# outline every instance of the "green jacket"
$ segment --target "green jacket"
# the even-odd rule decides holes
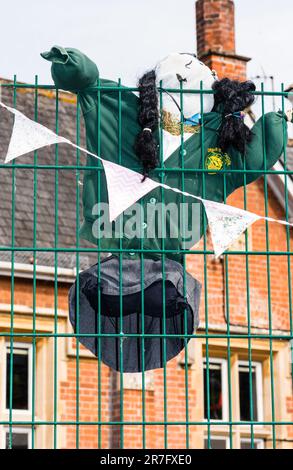
[[[217,130],[220,126],[223,114],[219,111],[203,114],[203,124],[199,133],[195,133],[172,153],[163,166],[167,169],[174,169],[179,171],[166,171],[164,175],[156,170],[149,174],[151,178],[177,188],[182,189],[194,195],[222,203],[234,190],[244,185],[244,173],[231,173],[220,171],[226,169],[246,170],[257,170],[270,169],[280,157],[287,142],[287,116],[281,112],[265,114],[264,119],[259,119],[252,129],[253,135],[252,141],[247,144],[245,157],[232,146],[225,155],[217,146]],[[99,78],[99,73],[95,64],[78,50],[55,46],[48,52],[40,54],[46,59],[52,62],[52,77],[57,88],[71,91],[78,94],[86,126],[87,149],[105,159],[141,172],[141,167],[133,148],[136,137],[141,129],[137,121],[138,105],[138,97],[132,92],[122,87],[122,92],[110,89],[117,86],[116,82]],[[125,230],[121,239],[114,236],[114,224],[111,224],[112,233],[111,237],[95,238],[92,229],[98,217],[93,209],[98,201],[108,202],[106,181],[104,171],[84,170],[83,191],[83,211],[84,221],[80,230],[80,236],[108,252],[120,248],[129,250],[124,256],[139,256],[130,251],[142,248],[142,241],[140,237],[129,238]],[[163,190],[159,187],[149,193],[139,201],[144,210],[143,217],[147,215],[147,206],[155,202],[175,203],[178,207],[183,201],[187,204],[188,228],[193,230],[193,239],[189,247],[198,241],[203,234],[203,211],[201,206],[194,221],[191,214],[195,200],[169,190]],[[157,236],[143,238],[143,248],[150,251],[144,256],[155,258],[161,257],[159,251],[163,248],[168,251],[166,256],[180,262],[182,261],[181,249],[188,246],[184,237],[184,233],[175,238],[167,235],[178,225],[178,218],[166,213],[166,236],[163,240]],[[245,174],[247,184],[256,180],[262,174],[249,172]],[[87,166],[101,167],[101,163],[93,157],[87,156]],[[148,218],[148,223],[155,227],[159,225],[158,215],[154,212],[153,219]],[[92,88],[98,85],[111,88],[99,92]],[[122,217],[123,223],[131,216],[124,213]],[[212,170],[204,173],[196,170],[203,168]],[[185,169],[192,169],[193,171],[182,173],[183,164]],[[119,147],[119,116],[121,141]],[[146,221],[142,227],[146,232]],[[157,135],[159,141],[160,134],[159,129]],[[119,103],[122,109],[119,114]]]

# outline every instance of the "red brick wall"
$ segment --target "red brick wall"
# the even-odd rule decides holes
[[[271,256],[267,265],[267,255],[248,255],[249,283],[246,282],[246,257],[242,255],[229,255],[228,262],[228,289],[230,322],[239,325],[247,325],[248,310],[247,305],[247,288],[249,288],[249,305],[252,326],[268,328],[269,324],[269,298],[272,321],[272,328],[286,330],[290,329],[290,319],[288,265],[288,256]],[[227,312],[225,277],[225,265],[223,260],[215,261],[212,256],[207,255],[207,274],[208,316],[209,324],[225,324],[225,309]],[[265,215],[264,203],[265,199],[263,178],[247,186],[247,209],[260,215]],[[268,230],[269,247],[271,251],[287,251],[286,228],[280,224],[268,223]],[[266,251],[266,226],[264,221],[260,221],[253,224],[250,231],[248,251]],[[188,255],[188,270],[204,284],[203,255]],[[268,193],[268,203],[269,216],[278,219],[284,219],[284,214],[269,188]],[[239,208],[244,208],[243,199],[243,189],[239,189],[228,199],[228,203]],[[204,306],[202,300],[201,307],[201,320],[204,321]],[[212,249],[209,237],[208,239],[208,249]],[[293,266],[291,262],[291,280],[293,273]],[[270,272],[270,283],[267,277]],[[201,296],[204,300],[204,289]],[[202,242],[199,248],[203,248]]]
[[[272,256],[270,262],[272,323],[274,328],[289,329],[289,320],[287,258],[283,256]],[[268,303],[266,256],[249,256],[251,324],[268,328]],[[96,358],[79,358],[79,420],[84,421],[98,420],[98,366]],[[230,319],[232,323],[247,325],[245,256],[229,256],[229,285]],[[167,421],[184,421],[186,420],[185,373],[178,363],[178,357],[167,364],[166,391]],[[225,325],[225,307],[223,262],[214,262],[213,257],[209,254],[207,267],[208,285],[208,319],[210,324]],[[120,401],[119,376],[102,363],[101,368],[101,417],[103,422],[120,421]],[[60,384],[58,407],[62,409],[60,420],[76,420],[76,361],[74,357],[66,356],[66,374]],[[164,383],[163,370],[155,370],[153,389],[145,392],[145,421],[164,421]],[[142,422],[142,391],[124,389],[123,394],[123,420]],[[14,304],[32,306],[33,290],[31,281],[15,278]],[[248,187],[248,209],[262,215],[264,208],[263,179]],[[38,280],[36,295],[37,307],[54,307],[54,289],[52,283]],[[168,448],[184,448],[186,444],[186,427],[182,425],[169,425],[167,431]],[[270,249],[274,251],[286,249],[286,229],[281,225],[269,223]],[[101,444],[103,448],[120,447],[120,427],[104,424],[101,430]],[[98,444],[98,426],[80,425],[79,447],[96,448]],[[142,447],[142,425],[124,425],[124,447]],[[149,426],[145,427],[147,448],[164,447],[164,425]],[[204,282],[203,255],[188,255],[187,269],[197,278]],[[257,222],[252,229],[252,250],[265,250],[265,231],[263,222]],[[189,419],[192,419],[192,411],[203,405],[198,400],[198,390],[191,380],[191,371],[188,371],[188,381]],[[76,447],[76,426],[62,426],[66,434],[65,447]],[[10,278],[1,277],[1,303],[10,303]],[[269,213],[273,218],[283,218],[282,212],[269,190]],[[58,307],[66,310],[68,285],[60,284],[58,291]],[[228,201],[235,205],[243,208],[243,193],[240,189]],[[292,414],[292,396],[287,397],[287,411]],[[204,320],[204,290],[201,305],[201,319]],[[196,426],[190,426],[191,434],[196,431]],[[16,327],[19,316],[15,320]]]
[[[246,64],[249,59],[237,55],[235,51],[235,36],[234,3],[232,0],[198,0],[196,3],[196,22],[197,44],[197,51],[199,58],[205,62],[207,66],[216,71],[219,78],[227,77],[242,80],[246,80]]]
[[[201,57],[202,61],[211,69],[216,71],[219,79],[227,77],[233,79],[242,81],[246,80],[246,61],[238,58],[236,56],[230,57],[223,55],[218,55],[212,53]]]
[[[235,37],[234,14],[234,2],[231,0],[198,0],[196,4],[196,19],[197,47],[198,55],[202,56],[206,54],[211,50],[221,53],[226,53],[235,54]]]
[[[108,367],[101,364],[100,405],[98,401],[98,365],[96,360],[80,358],[78,368],[79,372],[78,387],[77,386],[77,366],[75,358],[68,358],[67,365],[67,380],[60,383],[60,399],[63,403],[63,412],[61,415],[61,421],[77,421],[77,388],[79,396],[79,421],[87,422],[98,421],[98,411],[99,405],[101,410],[101,420],[106,423],[112,420],[111,411],[112,392],[111,387],[111,373]],[[75,448],[77,445],[77,431],[80,434],[78,439],[80,448],[98,448],[98,425],[80,425],[78,431],[76,426],[67,426],[66,428],[67,435],[66,440],[66,448]],[[104,425],[101,434],[101,447],[105,448],[109,447],[110,429],[109,425]]]

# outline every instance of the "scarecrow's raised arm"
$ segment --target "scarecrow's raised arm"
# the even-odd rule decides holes
[[[263,170],[272,168],[284,152],[284,149],[287,145],[288,136],[287,133],[287,121],[292,122],[292,110],[286,113],[280,112],[270,112],[261,117],[252,128],[252,132],[253,136],[250,143],[249,141],[246,145],[246,151],[244,156],[246,169],[251,170]],[[257,179],[261,175],[258,173],[253,173],[247,173],[246,181],[249,183]]]
[[[58,46],[53,46],[50,51],[41,53],[41,56],[52,63],[51,72],[53,80],[57,88],[74,92],[78,92],[89,86],[96,84],[99,76],[99,72],[96,64],[92,61],[84,54],[78,50],[73,48],[66,48]]]

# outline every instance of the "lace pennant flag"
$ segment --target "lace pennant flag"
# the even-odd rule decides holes
[[[106,175],[109,201],[110,220],[117,218],[120,214],[146,194],[159,186],[172,191],[200,200],[204,204],[209,223],[216,258],[220,256],[254,221],[261,219],[279,223],[288,226],[293,226],[290,222],[262,216],[221,203],[206,200],[162,183],[158,183],[148,178],[142,183],[142,175],[134,171],[117,164],[107,161],[95,154],[75,144],[69,140],[56,134],[46,127],[28,118],[21,112],[4,104],[0,100],[0,106],[13,113],[15,117],[13,129],[5,161],[6,163],[22,155],[42,147],[58,143],[66,143],[102,161]],[[165,154],[165,160],[176,144],[175,140]]]
[[[147,193],[159,186],[159,183],[147,178],[142,183],[142,175],[132,170],[126,168],[114,163],[104,160],[102,160],[106,176],[108,193],[110,222],[114,220],[125,210],[136,202]]]
[[[250,212],[228,205],[207,200],[202,200],[207,216],[214,250],[216,258],[220,256],[229,246],[233,244],[248,227],[257,220],[261,219],[262,217]]]
[[[65,142],[69,144],[69,141],[63,137],[59,136],[46,127],[28,118],[18,110],[9,107],[0,102],[1,106],[14,114],[14,123],[11,137],[5,161],[7,163],[22,155],[48,145]]]

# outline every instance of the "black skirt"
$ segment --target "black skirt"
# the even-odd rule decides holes
[[[184,340],[183,334],[192,334],[198,325],[198,312],[201,287],[200,283],[187,272],[184,277],[182,265],[172,260],[165,260],[164,271],[162,267],[162,261],[144,259],[144,278],[142,283],[141,274],[141,260],[122,260],[122,284],[119,278],[119,258],[114,255],[78,274],[80,279],[74,283],[69,292],[69,308],[70,320],[75,332],[90,336],[79,336],[78,340],[97,357],[113,369],[123,372],[139,372],[162,367],[182,350],[189,339]]]

